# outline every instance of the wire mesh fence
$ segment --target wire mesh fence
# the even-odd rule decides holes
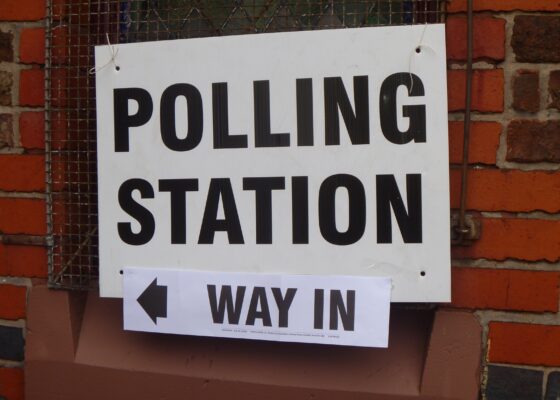
[[[444,15],[445,0],[333,0],[327,1],[261,0],[50,0],[48,6],[47,62],[47,175],[49,258],[49,280],[51,287],[82,289],[97,287],[98,262],[95,79],[93,71],[93,47],[98,44],[136,42],[253,33],[393,25],[419,24],[441,22]]]

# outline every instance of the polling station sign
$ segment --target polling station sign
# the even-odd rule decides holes
[[[122,297],[122,270],[129,267],[189,269],[199,271],[388,277],[392,280],[392,301],[448,301],[450,297],[449,210],[446,81],[444,25],[431,25],[294,32],[167,41],[96,47],[96,67],[98,139],[100,284],[101,296]]]
[[[294,275],[283,274],[237,273],[157,268],[124,268],[124,329],[129,330],[217,337],[369,347],[387,347],[388,343],[391,282],[389,278],[375,277]]]

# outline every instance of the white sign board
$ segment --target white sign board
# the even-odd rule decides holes
[[[128,330],[220,337],[290,342],[315,343],[369,347],[388,347],[388,340],[391,284],[390,278],[342,276],[322,276],[271,274],[209,272],[169,269],[124,268],[124,328]]]
[[[449,208],[446,80],[446,61],[443,25],[414,26],[295,32],[168,41],[96,47],[98,138],[100,287],[101,296],[122,297],[122,270],[128,266],[151,268],[167,267],[207,271],[391,277],[393,284],[392,301],[448,301],[450,297]]]

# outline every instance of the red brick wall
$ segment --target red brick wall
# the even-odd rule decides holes
[[[481,220],[481,238],[470,247],[453,247],[453,299],[451,307],[472,310],[483,325],[485,355],[481,371],[482,395],[488,399],[539,398],[546,393],[553,398],[560,394],[560,318],[559,309],[560,247],[560,67],[560,0],[475,0],[473,115],[467,210]],[[44,168],[44,20],[45,0],[0,0],[0,396],[10,400],[23,398],[23,354],[27,289],[47,277],[47,264],[44,237],[46,230]],[[462,112],[464,108],[466,43],[465,0],[449,0],[448,34],[451,185],[451,208],[459,207],[460,176],[458,169],[462,152]]]
[[[489,399],[524,399],[557,398],[560,394],[560,316],[559,312],[560,246],[560,83],[560,0],[474,0],[474,42],[475,73],[473,83],[473,131],[470,152],[469,190],[467,208],[482,221],[481,238],[471,246],[453,248],[452,306],[473,310],[483,326],[485,355],[482,368],[482,395]],[[462,149],[462,111],[464,107],[465,16],[466,0],[450,0],[448,6],[449,107],[451,130],[451,163],[458,164]],[[460,173],[451,166],[451,201],[454,208],[459,206]]]
[[[23,354],[24,348],[27,290],[38,281],[44,281],[47,275],[47,257],[44,245],[46,229],[44,136],[44,86],[45,39],[44,20],[46,9],[45,0],[0,0],[0,7],[0,397],[9,400],[23,400]]]

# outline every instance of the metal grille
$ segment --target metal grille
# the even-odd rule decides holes
[[[388,25],[417,24],[440,22],[445,13],[443,9],[445,0],[333,0],[327,1],[261,0],[50,0],[48,7],[47,63],[47,172],[49,255],[49,282],[52,287],[83,289],[97,287],[98,265],[95,89],[95,77],[91,70],[93,63],[93,46],[98,44],[119,43],[252,33]]]

